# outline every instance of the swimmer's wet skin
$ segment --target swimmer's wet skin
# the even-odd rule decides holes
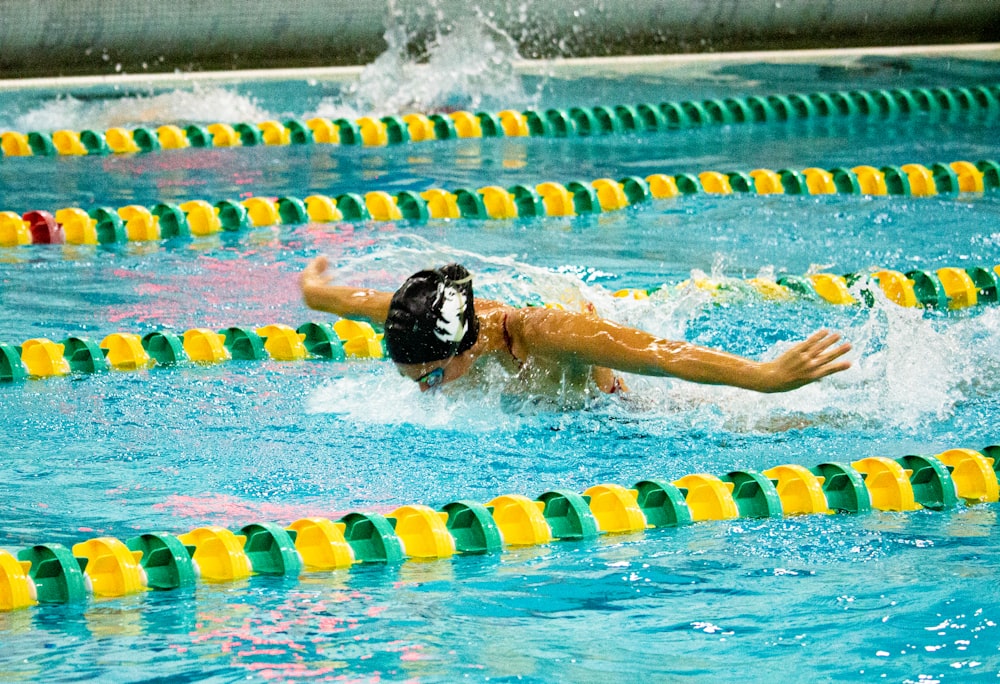
[[[480,357],[493,356],[517,372],[521,371],[589,374],[603,392],[614,392],[619,381],[609,369],[634,374],[677,378],[698,383],[727,385],[768,393],[789,391],[851,367],[842,357],[852,349],[850,343],[840,343],[840,335],[823,329],[791,347],[775,360],[762,362],[682,341],[671,341],[588,314],[536,307],[518,308],[495,301],[474,299],[469,271],[456,264],[413,274],[396,293],[332,284],[326,257],[319,256],[306,267],[299,278],[305,303],[311,308],[350,318],[362,318],[385,327],[386,348],[402,374],[419,383],[422,391],[462,378]]]

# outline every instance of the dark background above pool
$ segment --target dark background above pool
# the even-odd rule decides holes
[[[626,3],[607,0],[451,0],[413,1],[301,0],[286,2],[247,0],[148,2],[141,0],[0,0],[0,78],[40,76],[342,65],[369,63],[394,40],[418,57],[430,41],[459,27],[477,24],[503,41],[509,40],[523,58],[538,58],[914,44],[989,42],[1000,37],[1000,4],[981,0],[790,0],[635,0]]]

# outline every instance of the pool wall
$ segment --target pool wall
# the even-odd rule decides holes
[[[169,3],[150,3],[133,0],[0,0],[0,46],[0,75],[7,77],[89,73],[97,74],[287,66],[366,64],[386,49],[386,28],[402,29],[412,49],[461,25],[477,24],[506,34],[516,43],[521,56],[529,58],[788,48],[805,48],[994,41],[1000,34],[1000,5],[979,0],[897,0],[820,2],[816,1],[728,0],[709,2],[638,0],[629,3],[600,0],[524,0],[483,0],[473,5],[462,0],[436,0],[432,2],[351,2],[347,0],[300,0],[290,3],[231,0],[209,3],[185,0]]]

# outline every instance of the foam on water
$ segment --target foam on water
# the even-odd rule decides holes
[[[388,49],[366,67],[357,81],[348,85],[339,97],[325,99],[315,112],[317,116],[335,117],[366,114],[385,115],[481,108],[489,103],[501,103],[505,106],[514,106],[527,100],[512,65],[518,56],[515,43],[505,33],[477,14],[468,21],[456,24],[449,33],[438,32],[422,55],[411,55],[411,32],[397,13],[395,22],[385,32]]]
[[[768,431],[825,424],[843,429],[914,428],[932,420],[946,420],[961,401],[995,391],[1000,385],[1000,361],[987,350],[1000,348],[1000,319],[995,308],[983,308],[964,313],[928,313],[923,310],[904,308],[891,303],[877,290],[872,290],[876,301],[861,321],[839,330],[854,348],[847,358],[854,364],[851,369],[789,393],[763,396],[730,388],[677,383],[670,392],[672,402],[682,405],[712,404],[718,408],[720,426],[734,430]],[[773,359],[792,343],[786,342],[772,346],[761,359]]]
[[[451,424],[451,412],[446,398],[440,393],[429,393],[424,398],[415,383],[409,382],[387,367],[370,374],[358,374],[334,379],[315,390],[307,399],[307,411],[315,413],[330,413],[339,415],[349,422],[384,424],[398,424],[415,423],[430,427],[439,427]]]
[[[273,114],[264,109],[252,98],[222,87],[196,86],[189,89],[178,89],[156,94],[130,94],[126,96],[92,100],[75,98],[70,95],[56,97],[14,117],[12,121],[3,125],[17,131],[51,131],[65,129],[80,131],[85,129],[104,130],[114,127],[156,126],[167,123],[257,122],[272,118]]]

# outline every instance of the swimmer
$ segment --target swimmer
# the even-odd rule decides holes
[[[850,362],[840,359],[852,349],[849,343],[838,344],[841,336],[822,329],[771,361],[762,362],[682,341],[669,340],[586,313],[578,313],[540,307],[521,308],[473,297],[472,277],[466,269],[456,263],[410,276],[395,293],[333,284],[326,257],[316,257],[300,275],[300,287],[307,306],[347,318],[361,318],[383,327],[386,350],[401,374],[418,383],[422,391],[436,388],[465,376],[480,359],[494,357],[521,379],[556,378],[561,382],[591,379],[602,392],[613,393],[626,389],[614,371],[651,376],[672,377],[703,384],[727,385],[767,393],[790,391],[850,367]]]

